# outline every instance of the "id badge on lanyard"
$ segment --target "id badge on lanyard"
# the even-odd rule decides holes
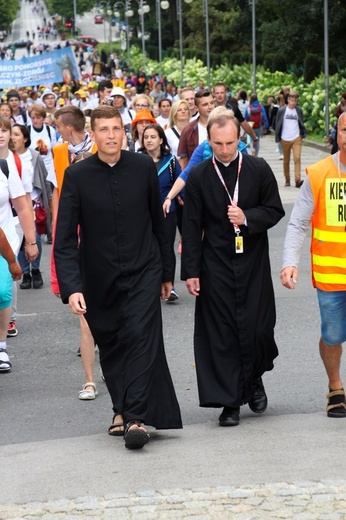
[[[239,177],[242,164],[242,155],[240,151],[238,151],[239,157],[238,169],[237,178],[233,199],[232,198],[228,190],[221,173],[216,163],[214,155],[212,161],[216,172],[221,182],[225,189],[230,201],[230,203],[233,207],[237,207],[238,203],[239,193]],[[241,234],[241,230],[237,224],[233,224],[234,229],[236,234],[235,239],[235,253],[240,254],[244,252],[243,236],[242,238]]]

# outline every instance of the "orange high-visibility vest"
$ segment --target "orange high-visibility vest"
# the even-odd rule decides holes
[[[307,168],[308,175],[312,190],[315,208],[312,220],[311,258],[312,266],[312,280],[314,286],[324,291],[346,291],[346,203],[343,195],[346,190],[346,174],[341,173],[341,183],[339,177],[338,170],[331,155],[321,161]]]
[[[69,158],[68,146],[68,142],[64,142],[55,146],[52,151],[53,153],[54,164],[57,182],[57,185],[59,196],[60,197],[63,182],[65,171],[70,165]],[[97,146],[94,142],[91,149],[91,153],[97,153]]]

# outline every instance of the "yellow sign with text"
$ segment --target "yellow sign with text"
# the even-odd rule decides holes
[[[326,191],[325,195],[326,205],[326,222],[328,226],[345,226],[346,222],[346,181],[341,181],[333,179],[326,179]]]

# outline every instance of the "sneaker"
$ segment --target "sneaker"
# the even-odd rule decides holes
[[[77,351],[77,356],[80,357],[81,357],[81,351],[80,346]]]
[[[8,339],[10,337],[15,337],[18,335],[18,331],[16,327],[16,323],[15,321],[11,321],[8,326],[7,335]]]
[[[32,269],[32,273],[33,287],[36,289],[40,288],[44,285],[41,273],[39,269]]]
[[[280,155],[279,160],[283,160],[283,155]]]
[[[30,273],[25,273],[24,272],[22,281],[20,284],[20,288],[23,289],[27,289],[31,288],[32,283],[32,279]]]
[[[168,303],[171,303],[176,301],[179,297],[178,293],[176,292],[174,288],[171,291],[171,293],[168,299],[164,300]]]

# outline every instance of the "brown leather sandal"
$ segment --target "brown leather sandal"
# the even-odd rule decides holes
[[[111,425],[108,429],[108,434],[112,436],[119,436],[123,437],[124,435],[124,422],[122,422],[114,423],[115,418],[122,414],[116,413],[113,417],[113,421]],[[115,430],[114,429],[114,428],[120,428]]]
[[[345,393],[344,389],[339,389],[335,390],[331,390],[327,395],[328,403],[326,409],[328,417],[335,418],[342,418],[346,417],[346,408]]]

